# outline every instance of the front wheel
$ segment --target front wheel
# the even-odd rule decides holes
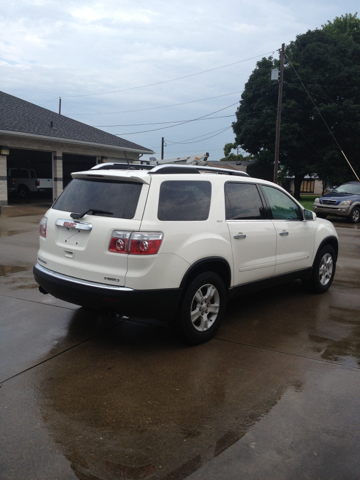
[[[210,272],[206,272],[201,274],[193,280],[186,290],[182,302],[179,313],[175,321],[175,332],[188,342],[194,345],[200,344],[209,340],[214,336],[220,325],[224,315],[226,304],[226,290],[223,281],[216,273]]]
[[[304,283],[308,290],[314,293],[323,293],[327,291],[330,287],[332,283],[335,273],[336,265],[336,255],[334,249],[329,245],[322,248],[318,253],[315,259],[313,266],[313,271],[311,276],[309,280],[305,281]]]
[[[348,218],[351,223],[358,223],[360,220],[360,209],[359,207],[355,207],[351,212],[351,213]]]

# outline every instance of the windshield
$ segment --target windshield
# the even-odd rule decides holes
[[[142,184],[130,182],[118,182],[102,180],[73,179],[60,196],[53,206],[53,208],[58,210],[85,215],[87,213],[95,215],[108,216],[119,218],[130,219],[134,218],[142,186]]]
[[[360,183],[358,184],[348,184],[350,183],[339,186],[330,193],[354,194],[360,194]]]

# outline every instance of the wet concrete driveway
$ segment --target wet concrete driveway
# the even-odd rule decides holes
[[[186,347],[175,339],[161,323],[112,317],[82,309],[39,293],[32,277],[38,242],[37,225],[44,211],[44,206],[3,207],[0,224],[0,476],[2,480],[78,479],[82,480],[155,479],[359,479],[360,468],[360,226],[339,222],[335,224],[340,237],[340,253],[335,280],[329,293],[317,296],[306,294],[298,282],[234,300],[228,306],[225,322],[213,341],[198,347]]]

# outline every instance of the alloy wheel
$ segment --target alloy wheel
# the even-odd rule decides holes
[[[329,283],[332,277],[333,271],[333,258],[331,254],[327,253],[323,256],[323,257],[320,263],[319,272],[319,279],[321,284],[325,286]]]
[[[193,298],[191,305],[191,321],[195,329],[202,332],[208,330],[215,322],[220,309],[220,294],[214,285],[210,284],[205,284],[198,289]]]

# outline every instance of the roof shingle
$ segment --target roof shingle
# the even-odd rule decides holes
[[[0,131],[16,132],[54,138],[92,143],[107,146],[128,148],[143,153],[153,153],[151,150],[134,143],[98,129],[56,113],[0,91]]]

